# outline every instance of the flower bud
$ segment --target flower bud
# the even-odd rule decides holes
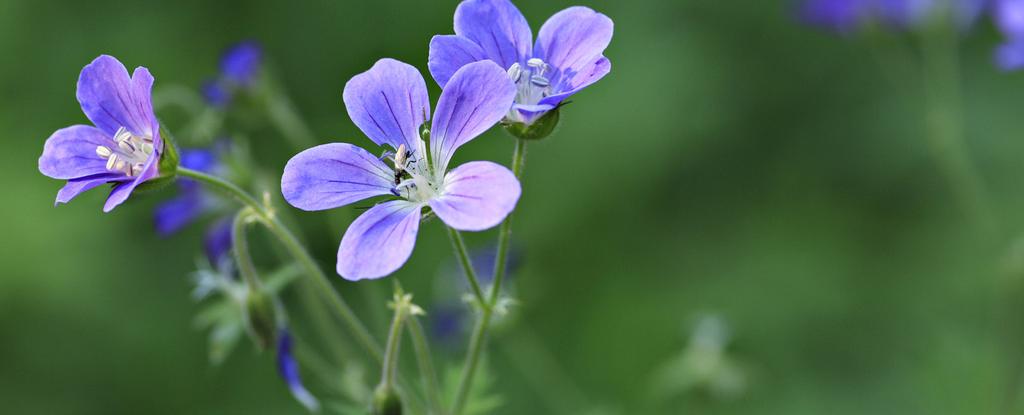
[[[265,350],[275,344],[277,330],[275,306],[273,301],[270,296],[260,291],[256,291],[250,290],[247,294],[244,301],[244,315],[247,330],[251,338],[261,350]]]
[[[371,404],[370,413],[373,415],[400,415],[403,413],[401,400],[397,393],[394,389],[382,384],[375,389]]]
[[[520,139],[529,140],[540,140],[549,136],[554,130],[559,123],[560,115],[560,106],[547,112],[531,123],[529,124],[519,122],[505,121],[502,125],[510,134]]]

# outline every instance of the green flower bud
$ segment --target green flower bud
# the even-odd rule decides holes
[[[249,291],[244,301],[244,313],[246,328],[251,338],[261,350],[265,350],[273,346],[275,343],[277,331],[275,304],[270,296],[262,292],[256,291]]]
[[[394,389],[382,384],[375,389],[371,404],[370,413],[373,415],[400,415],[403,413],[401,400],[398,394]]]
[[[560,107],[552,109],[530,124],[520,123],[522,122],[503,121],[502,126],[512,135],[520,139],[529,140],[540,140],[549,136],[554,130],[559,123],[560,115]]]

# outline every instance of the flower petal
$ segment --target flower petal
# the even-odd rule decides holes
[[[350,117],[357,126],[373,141],[379,145],[389,145],[396,149],[403,143],[410,149],[414,151],[419,148],[419,128],[430,115],[429,101],[425,81],[417,69],[405,63],[391,59],[380,59],[371,69],[352,78],[344,88],[343,99]]]
[[[430,200],[429,204],[435,214],[448,225],[458,230],[479,231],[498,225],[515,207],[521,193],[521,186],[513,173],[503,166],[488,161],[477,161],[464,164],[453,170],[446,175],[441,196]]]
[[[456,35],[437,35],[432,38],[429,47],[428,67],[432,76],[439,86],[443,89],[454,74],[461,67],[474,62],[487,59],[485,52],[478,44],[464,37]]]
[[[582,68],[580,72],[572,74],[563,72],[557,89],[557,93],[546,97],[540,100],[539,105],[545,105],[558,106],[562,101],[601,79],[611,71],[611,62],[605,57],[601,56],[590,64]]]
[[[230,47],[223,55],[221,61],[221,70],[224,77],[238,84],[245,86],[249,85],[253,80],[258,72],[262,59],[262,51],[258,43],[251,41],[244,41]]]
[[[402,200],[393,200],[376,205],[364,213],[353,222],[344,235],[340,245],[338,255],[337,272],[346,279],[353,281],[385,277],[398,269],[408,260],[414,246],[420,219],[421,205]]]
[[[121,179],[123,180],[126,176],[118,174],[101,174],[97,175],[71,179],[65,185],[58,193],[55,202],[55,206],[59,204],[65,204],[80,194],[91,189],[106,183],[115,182]]]
[[[96,151],[99,146],[105,146],[110,147],[114,144],[110,136],[99,129],[91,126],[77,125],[58,130],[51,135],[45,143],[43,153],[37,162],[40,173],[55,179],[69,179],[110,173],[105,166],[107,160],[99,156]]]
[[[316,398],[305,388],[302,382],[299,371],[299,365],[293,356],[291,335],[287,329],[279,330],[277,349],[277,366],[279,374],[285,382],[294,398],[302,404],[306,409],[312,413],[318,413],[320,405]]]
[[[389,194],[393,186],[394,172],[380,160],[362,148],[346,143],[331,143],[317,146],[306,150],[293,157],[287,164],[284,170],[281,181],[282,192],[285,198],[292,206],[304,210],[311,211],[335,208],[359,201],[370,197]]]
[[[1015,71],[1024,68],[1024,41],[1011,41],[998,46],[994,53],[994,57],[997,67],[1004,71]]]
[[[464,66],[458,70],[448,83],[438,100],[435,117],[432,121],[430,146],[434,165],[438,172],[446,171],[447,165],[456,149],[490,128],[504,117],[510,109],[516,93],[516,88],[504,70],[491,61],[480,61]]]
[[[163,236],[167,236],[176,232],[199,218],[205,211],[207,204],[199,188],[192,188],[177,197],[164,202],[157,206],[154,212],[154,224],[157,232]]]
[[[155,150],[148,158],[143,167],[142,171],[138,176],[134,176],[134,180],[124,182],[115,186],[105,203],[103,211],[108,213],[126,200],[137,186],[150,179],[158,176],[159,168],[158,164],[163,150],[162,140],[158,131],[153,136],[153,143]]]
[[[508,69],[513,63],[525,64],[531,53],[532,33],[527,21],[520,11],[509,0],[466,0],[457,7],[455,14],[455,33],[476,43],[484,52],[487,58],[494,61],[504,69]]]
[[[145,68],[138,68],[135,73],[135,78],[130,78],[123,64],[111,56],[104,55],[97,58],[83,69],[78,80],[77,97],[86,116],[100,129],[112,137],[121,126],[125,127],[135,135],[153,137],[156,131],[149,88],[152,86],[153,78]]]
[[[574,78],[577,74],[582,72],[603,54],[610,42],[613,34],[613,22],[608,17],[589,8],[576,6],[568,8],[552,16],[540,29],[534,51],[534,56],[543,60],[551,66],[554,71],[549,78],[554,85],[560,83],[562,78]]]

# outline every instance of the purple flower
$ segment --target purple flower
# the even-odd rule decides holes
[[[214,205],[210,197],[199,184],[189,178],[179,178],[178,182],[180,195],[157,206],[154,212],[154,221],[157,232],[164,236],[168,236],[193,222]],[[210,173],[217,165],[217,156],[213,151],[205,149],[182,149],[180,153],[180,165],[191,169]]]
[[[995,0],[992,8],[993,18],[997,27],[1008,40],[997,48],[995,52],[995,58],[997,66],[1002,69],[1008,71],[1016,70],[1024,67],[1024,0]]]
[[[613,22],[606,16],[585,7],[571,7],[553,15],[540,29],[535,44],[532,44],[532,32],[525,18],[509,0],[466,0],[457,7],[454,19],[455,35],[435,35],[430,42],[428,66],[435,81],[444,89],[458,69],[467,64],[482,60],[491,60],[507,70],[508,75],[516,84],[517,92],[514,104],[507,116],[507,121],[527,124],[531,124],[547,112],[557,107],[567,98],[599,80],[610,71],[611,63],[603,54],[613,35]]]
[[[56,131],[48,139],[38,163],[40,172],[52,178],[67,180],[67,184],[58,192],[55,204],[66,203],[83,192],[107,183],[115,184],[104,206],[104,212],[108,212],[125,201],[137,186],[158,175],[159,161],[163,146],[159,131],[160,127],[152,108],[151,91],[154,80],[148,69],[139,66],[130,77],[123,64],[111,56],[102,55],[82,69],[77,86],[77,98],[85,115],[96,126],[76,125]]]
[[[262,60],[262,51],[258,43],[251,41],[243,41],[229,48],[223,55],[221,61],[221,71],[224,78],[235,84],[243,86],[247,86],[252,83],[259,71]]]
[[[216,269],[223,271],[225,267],[229,267],[232,260],[233,236],[233,217],[227,217],[214,222],[208,229],[204,238],[204,251],[211,265]]]
[[[209,79],[204,82],[200,88],[202,96],[209,105],[220,108],[226,106],[231,100],[231,94],[229,90],[224,87],[218,79]]]
[[[923,23],[933,14],[940,11],[952,13],[955,23],[962,29],[967,29],[974,23],[984,7],[987,0],[805,0],[801,4],[798,12],[800,19],[809,24],[844,33],[854,32],[869,20],[877,21],[891,28],[902,30],[913,28]]]
[[[798,11],[799,18],[806,23],[843,33],[852,32],[860,26],[867,10],[867,2],[863,0],[807,0],[802,3]]]
[[[460,266],[453,262],[443,267],[438,282],[444,285],[435,289],[435,293],[440,293],[440,297],[431,309],[428,315],[430,322],[431,331],[435,339],[447,347],[455,346],[461,342],[461,336],[467,328],[466,322],[472,320],[468,310],[459,296],[471,289],[463,274]],[[495,264],[497,259],[497,247],[472,252],[472,263],[480,283],[485,286],[492,284],[494,277]],[[506,276],[506,283],[510,281],[522,261],[522,252],[514,248],[509,250],[505,266]],[[501,291],[507,290],[509,284],[504,284]]]
[[[498,225],[513,209],[521,193],[519,181],[506,167],[484,161],[468,162],[448,172],[448,165],[456,149],[490,128],[506,114],[517,91],[503,69],[489,61],[472,63],[457,70],[450,78],[438,101],[430,129],[429,152],[419,130],[431,116],[425,80],[413,66],[391,59],[381,59],[369,70],[352,78],[345,86],[343,97],[349,115],[357,126],[376,144],[390,147],[395,153],[379,158],[353,144],[335,143],[313,147],[293,157],[286,166],[282,178],[282,193],[290,205],[309,211],[335,208],[376,196],[393,196],[397,198],[373,206],[353,222],[342,239],[338,254],[337,272],[344,278],[354,280],[383,277],[399,269],[411,255],[423,208],[427,207],[450,227],[460,230],[479,231]],[[386,157],[395,168],[383,162]]]
[[[319,403],[315,397],[305,388],[301,380],[299,371],[299,367],[293,356],[292,349],[293,346],[291,336],[287,329],[280,329],[277,344],[277,366],[279,374],[285,382],[294,398],[310,411],[316,413],[319,409]]]

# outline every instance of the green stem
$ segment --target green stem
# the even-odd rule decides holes
[[[453,228],[448,227],[449,235],[462,267],[475,296],[481,309],[489,309],[489,302],[486,301],[473,265],[460,232]]]
[[[201,172],[179,166],[178,174],[198,181],[222,191],[252,209],[257,218],[273,233],[313,279],[317,286],[327,299],[341,318],[348,326],[364,349],[378,361],[382,361],[382,353],[380,347],[366,328],[340,295],[333,287],[325,274],[292,233],[286,228],[269,208],[263,205],[245,191],[236,185],[223,179]]]
[[[406,311],[401,305],[396,302],[394,317],[390,328],[386,346],[382,368],[382,383],[387,389],[392,390],[394,389],[398,365],[398,358],[402,329],[404,322]]]
[[[407,326],[413,344],[423,383],[426,390],[430,413],[441,415],[443,411],[440,399],[440,389],[438,385],[438,379],[427,340],[421,324],[417,318],[414,316],[407,320]]]
[[[240,210],[236,215],[233,224],[232,233],[234,257],[237,264],[239,273],[247,284],[251,290],[259,290],[262,285],[259,279],[249,250],[248,243],[245,233],[245,228],[254,215],[252,208],[247,207]]]
[[[950,21],[945,24],[938,24],[926,33],[922,41],[922,56],[924,61],[925,119],[928,131],[928,143],[937,161],[947,177],[953,192],[966,213],[974,218],[981,230],[987,234],[993,234],[997,227],[984,182],[970,157],[964,137],[962,98],[958,48],[958,33]]]
[[[470,339],[469,350],[464,363],[462,375],[457,389],[452,411],[452,415],[460,415],[464,409],[487,334],[494,307],[499,299],[500,289],[505,272],[511,231],[512,213],[503,222],[499,231],[498,251],[496,256],[494,278],[489,297],[489,301],[485,303],[481,300],[481,313],[477,321]],[[517,179],[521,176],[525,161],[526,140],[517,139],[514,151],[512,165],[512,170]],[[456,250],[463,259],[463,266],[471,283],[475,283],[476,275],[466,256],[465,248],[457,231],[449,229],[453,235],[453,241],[457,241]],[[479,290],[478,284],[474,284],[474,289]]]

